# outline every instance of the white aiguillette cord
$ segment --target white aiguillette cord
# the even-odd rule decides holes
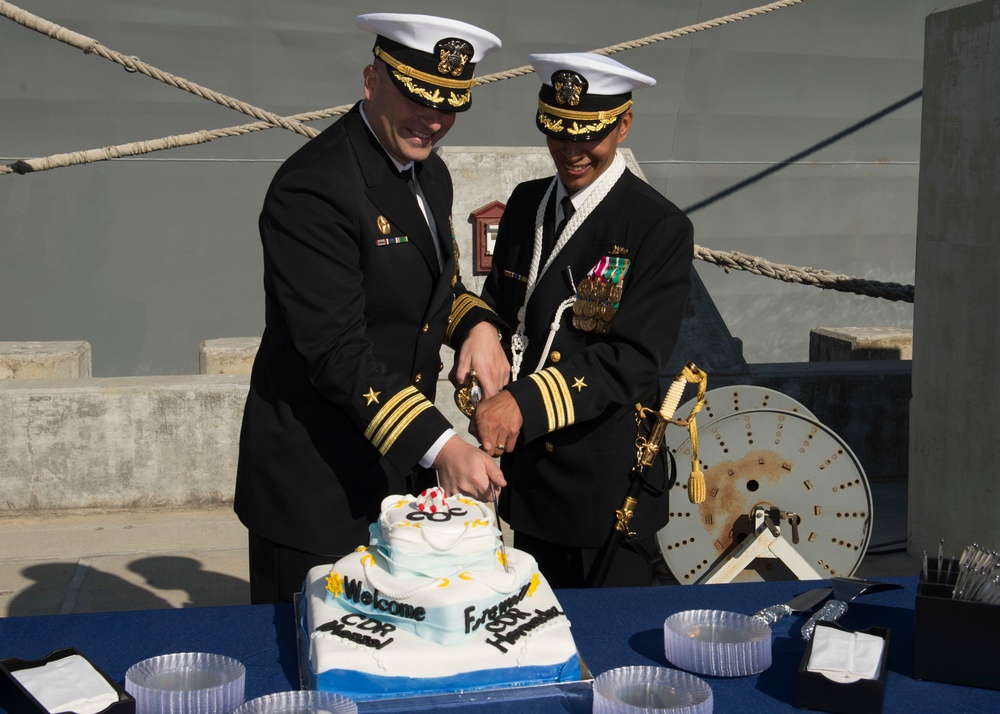
[[[525,321],[526,307],[538,282],[552,264],[556,257],[578,228],[594,209],[598,206],[625,171],[625,161],[620,152],[616,152],[615,158],[610,168],[598,178],[591,193],[569,220],[554,246],[546,263],[540,270],[545,208],[558,180],[558,175],[554,177],[540,202],[536,215],[534,244],[528,278],[525,299],[517,314],[518,324],[511,340],[512,357],[511,376],[512,381],[517,381],[522,360],[528,346],[529,340],[525,333]],[[542,367],[549,348],[560,325],[561,315],[575,301],[575,293],[561,303],[550,326],[546,346],[542,351],[542,356],[535,371],[539,371]]]

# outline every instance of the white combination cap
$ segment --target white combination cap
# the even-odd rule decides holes
[[[416,102],[439,110],[458,112],[467,110],[471,103],[471,89],[475,84],[474,73],[475,63],[501,47],[501,41],[494,34],[465,22],[426,15],[393,13],[372,13],[357,16],[354,21],[358,27],[377,35],[373,54],[388,65],[390,77],[404,96]]]
[[[632,104],[631,94],[633,90],[656,85],[654,79],[606,56],[593,53],[551,53],[529,55],[529,62],[542,80],[536,124],[543,133],[560,139],[588,141],[601,138],[611,131]]]

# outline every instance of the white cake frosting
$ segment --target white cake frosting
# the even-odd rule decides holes
[[[309,687],[335,690],[359,700],[398,695],[461,690],[580,679],[580,666],[568,621],[531,555],[511,548],[504,550],[493,512],[483,503],[463,497],[428,499],[393,495],[383,501],[381,517],[370,528],[370,544],[331,565],[319,566],[310,570],[303,592],[303,628],[306,635]]]

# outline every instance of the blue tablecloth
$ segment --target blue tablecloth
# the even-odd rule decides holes
[[[0,657],[39,658],[60,647],[75,647],[116,681],[123,682],[126,671],[133,663],[161,654],[192,651],[211,652],[231,656],[246,664],[246,698],[298,688],[294,611],[290,605],[199,608],[13,618],[0,619]],[[693,609],[719,609],[751,614],[765,606],[786,601],[804,590],[830,584],[826,581],[790,582],[558,591],[558,596],[570,620],[581,656],[595,676],[614,667],[633,665],[669,666],[664,657],[662,622],[673,613]],[[902,588],[863,595],[853,603],[839,623],[848,628],[884,627],[891,629],[891,645],[883,712],[1000,712],[1000,692],[912,679],[913,609],[917,578],[884,578]],[[772,666],[760,675],[740,678],[705,678],[713,690],[716,713],[797,711],[797,669],[806,648],[798,633],[805,616],[791,616],[774,625]],[[555,696],[530,701],[457,701],[449,711],[589,711],[589,705]],[[408,709],[404,699],[395,711]]]

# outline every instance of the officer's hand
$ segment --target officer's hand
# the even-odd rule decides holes
[[[456,354],[454,366],[449,375],[450,380],[457,387],[464,383],[467,378],[470,369],[475,370],[477,378],[483,391],[483,397],[488,398],[494,395],[508,383],[510,375],[510,366],[499,339],[496,328],[488,322],[481,322],[471,329]]]
[[[480,440],[484,452],[497,457],[514,450],[517,439],[523,425],[523,417],[516,401],[509,392],[503,391],[493,397],[480,402],[470,423],[470,432]]]
[[[481,501],[492,502],[493,486],[498,490],[506,485],[506,481],[497,463],[484,452],[467,443],[455,434],[447,441],[435,460],[434,465],[438,475],[438,482],[448,495],[463,494],[474,497]]]

